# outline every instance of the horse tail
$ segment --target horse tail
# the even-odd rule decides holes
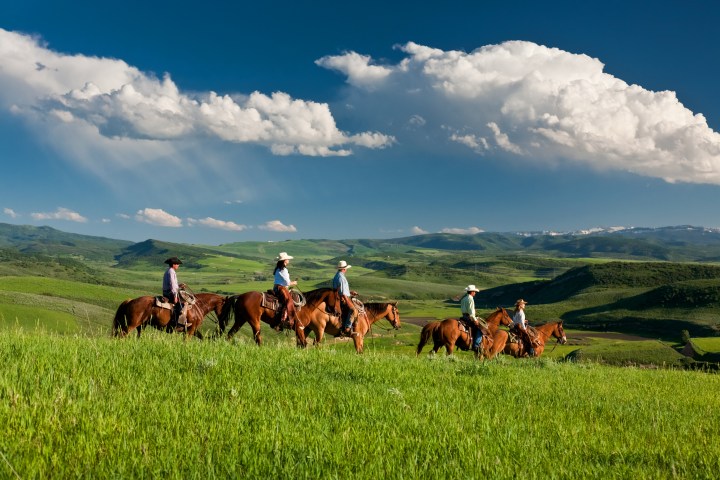
[[[127,299],[120,304],[116,312],[115,316],[113,320],[112,331],[113,336],[118,336],[123,326],[127,326],[126,315],[127,305],[132,299]]]
[[[421,332],[420,339],[418,346],[417,345],[416,355],[420,354],[423,348],[428,342],[432,334],[435,327],[434,322],[431,322],[424,326]]]
[[[238,299],[238,295],[234,295],[226,298],[224,303],[220,314],[218,317],[218,335],[224,333],[225,328],[234,312],[234,308],[236,303]]]

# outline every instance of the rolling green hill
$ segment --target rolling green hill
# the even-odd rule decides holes
[[[63,232],[46,226],[38,227],[0,223],[0,248],[11,248],[23,253],[34,254],[40,254],[52,256],[67,256],[96,261],[112,262],[115,256],[123,249],[130,246],[133,242]]]
[[[673,228],[602,236],[490,234],[466,235],[434,234],[387,240],[297,240],[281,242],[243,242],[214,246],[177,244],[152,239],[135,243],[66,234],[46,227],[22,227],[3,225],[0,229],[0,275],[23,277],[23,282],[0,282],[0,314],[4,305],[13,319],[21,304],[25,312],[35,304],[45,312],[35,318],[45,318],[53,311],[76,313],[77,323],[101,325],[112,316],[114,305],[128,297],[158,293],[166,257],[176,255],[184,261],[179,277],[194,290],[230,294],[269,288],[276,255],[283,250],[294,256],[291,272],[301,291],[329,285],[338,260],[343,259],[354,265],[348,275],[352,288],[360,292],[362,300],[402,300],[401,309],[417,317],[442,318],[457,315],[458,301],[465,286],[473,282],[483,290],[475,297],[479,308],[511,307],[520,296],[529,301],[528,316],[532,323],[562,319],[572,328],[632,333],[648,337],[676,339],[682,329],[697,337],[715,336],[720,330],[720,266],[709,263],[656,261],[655,256],[674,257],[681,251],[702,252],[707,258],[720,247],[716,233],[690,228]],[[84,285],[105,288],[92,296],[65,294]],[[32,283],[43,284],[42,278],[69,283],[35,291]],[[612,252],[621,252],[622,262],[612,258]],[[47,253],[34,252],[40,244]]]

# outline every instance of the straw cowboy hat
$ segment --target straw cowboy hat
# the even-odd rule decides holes
[[[171,266],[176,264],[179,265],[183,263],[176,257],[170,257],[163,262]]]
[[[351,265],[347,264],[347,262],[343,260],[342,260],[338,262],[337,268],[338,270],[351,268]]]
[[[479,292],[480,290],[476,288],[477,287],[473,284],[469,285],[465,289],[465,291],[470,292]]]
[[[290,260],[294,258],[293,256],[289,256],[286,252],[280,252],[280,253],[277,258],[276,256],[276,261]]]
[[[527,304],[527,302],[522,299],[518,299],[515,304],[517,306],[523,305],[523,306]]]

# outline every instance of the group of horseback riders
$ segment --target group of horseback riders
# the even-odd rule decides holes
[[[274,279],[273,292],[281,303],[279,324],[282,328],[293,329],[297,321],[297,314],[289,287],[296,286],[298,282],[291,279],[287,266],[293,258],[285,252],[281,252],[276,258],[276,265],[273,272]],[[350,289],[345,273],[352,266],[342,259],[337,265],[337,271],[332,280],[332,288],[339,291],[341,302],[342,327],[340,333],[343,337],[352,334],[352,326],[359,315],[352,298],[358,293]],[[178,330],[188,329],[191,325],[183,313],[183,304],[181,292],[186,285],[178,282],[177,269],[183,263],[176,257],[171,257],[164,262],[169,266],[163,278],[163,295],[173,306],[173,316]],[[465,293],[460,302],[461,320],[472,333],[474,351],[479,351],[484,336],[492,341],[492,337],[484,320],[476,315],[474,296],[480,290],[473,283],[465,288]],[[512,332],[520,338],[530,356],[534,356],[533,340],[529,330],[524,311],[527,302],[519,298],[515,304]]]
[[[273,272],[274,282],[272,291],[278,299],[280,304],[280,328],[294,329],[297,319],[297,314],[290,290],[290,287],[296,286],[298,282],[291,279],[287,266],[293,258],[285,252],[281,252],[276,258],[276,265]],[[173,307],[173,318],[178,330],[188,329],[191,325],[183,313],[183,300],[181,294],[186,284],[179,283],[177,277],[177,268],[183,263],[176,257],[171,257],[164,261],[168,266],[163,279],[163,295]],[[332,288],[339,291],[343,324],[340,332],[341,336],[350,336],[352,332],[352,326],[358,316],[358,312],[352,299],[358,293],[350,289],[345,273],[352,266],[342,259],[337,266],[337,272],[332,280]]]
[[[461,322],[465,324],[471,331],[473,340],[472,348],[476,353],[480,350],[483,337],[487,337],[491,343],[492,337],[485,322],[482,318],[476,316],[474,297],[479,290],[472,284],[465,288],[466,293],[461,300],[460,305],[462,317]],[[515,309],[513,315],[513,325],[510,331],[519,337],[523,343],[527,352],[531,356],[535,355],[533,344],[533,340],[526,320],[524,310],[527,302],[522,299],[518,299],[515,304]]]
[[[287,267],[293,257],[282,251],[276,258],[277,263],[273,273],[274,277],[273,291],[283,304],[281,320],[283,327],[292,329],[297,320],[293,301],[289,290],[291,286],[297,285],[297,281],[291,281]],[[357,292],[351,290],[345,273],[352,266],[342,259],[337,266],[337,272],[332,280],[332,288],[338,291],[340,296],[343,323],[340,333],[343,337],[351,335],[352,326],[358,315],[357,310],[351,298],[357,296]]]

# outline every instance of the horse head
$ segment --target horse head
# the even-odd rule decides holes
[[[513,321],[505,308],[501,307],[497,307],[496,311],[491,314],[485,321],[490,325],[499,326],[500,324],[504,326],[508,326],[512,325]],[[495,320],[499,318],[499,320]]]
[[[309,304],[316,305],[323,303],[325,304],[325,311],[332,315],[341,316],[341,303],[339,291],[331,288],[320,288],[305,293],[306,300]]]
[[[389,308],[388,313],[386,317],[394,328],[395,329],[399,329],[401,325],[400,315],[397,306],[397,302],[393,302],[388,304]]]
[[[567,343],[567,339],[563,328],[563,322],[562,320],[558,322],[557,322],[552,332],[552,334],[558,341],[558,343],[563,344],[563,345]]]
[[[503,307],[497,307],[499,312],[500,310],[501,312],[500,324],[504,326],[510,326],[514,323],[512,318],[507,311],[507,309]]]

